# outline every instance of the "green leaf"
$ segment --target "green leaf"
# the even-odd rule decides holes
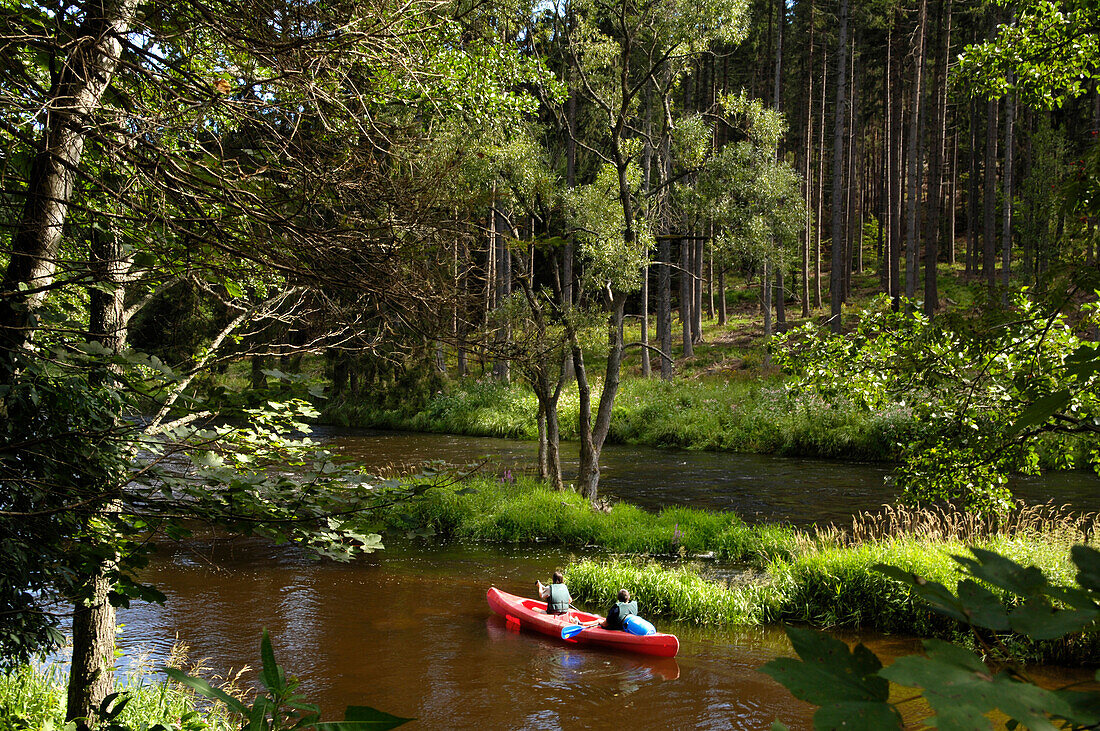
[[[911,586],[919,597],[933,606],[937,611],[965,624],[971,620],[963,605],[956,596],[941,583],[928,580],[899,568],[888,564],[874,564],[872,569],[900,582]]]
[[[1077,582],[1082,588],[1095,592],[1100,592],[1100,552],[1089,546],[1079,544],[1071,547],[1071,555],[1073,562],[1078,567]]]
[[[276,662],[271,641],[268,631],[264,628],[262,633],[261,646],[262,672],[262,677],[265,687],[270,691],[276,692],[282,690],[284,686],[283,679],[283,673]]]
[[[900,729],[904,726],[902,719],[896,708],[886,702],[843,702],[820,708],[813,717],[815,731],[830,731],[834,729],[842,729],[853,731],[885,731],[889,729]]]
[[[1100,614],[1097,609],[1070,610],[1053,608],[1047,600],[1031,599],[1021,606],[1013,609],[1010,616],[1012,630],[1037,640],[1056,639],[1072,632],[1078,632],[1093,622]]]
[[[1016,421],[1008,432],[1010,436],[1018,434],[1028,427],[1044,423],[1055,413],[1067,405],[1073,396],[1069,389],[1062,389],[1038,399],[1021,411]]]
[[[178,669],[165,667],[162,671],[175,681],[187,686],[206,698],[222,702],[232,711],[246,716],[250,709],[238,700],[219,689],[213,687],[206,681],[200,678],[190,676]]]
[[[975,559],[962,556],[953,557],[973,576],[1021,597],[1032,597],[1041,595],[1050,583],[1039,568],[1032,566],[1024,566],[996,552],[976,547],[970,547]]]
[[[1001,600],[987,588],[970,579],[965,579],[958,584],[958,598],[967,622],[975,626],[991,629],[995,631],[1008,631],[1010,624],[1008,615]]]
[[[876,674],[882,666],[877,657],[861,644],[851,651],[845,643],[825,634],[802,628],[787,627],[786,632],[802,662],[791,658],[779,658],[764,665],[760,671],[772,677],[790,690],[796,697],[814,704],[824,706],[845,702],[884,702],[888,699],[889,684]]]
[[[900,685],[923,687],[925,699],[937,714],[935,725],[942,729],[989,729],[989,720],[984,715],[997,709],[1035,731],[1054,730],[1047,714],[1065,717],[1073,714],[1073,706],[1055,693],[1017,680],[1003,672],[993,674],[973,652],[944,641],[927,640],[923,643],[928,657],[911,656],[899,658],[893,665],[881,671],[880,675]]]
[[[151,269],[155,267],[157,263],[157,260],[155,255],[148,251],[139,251],[134,254],[132,261],[134,269]]]
[[[244,291],[234,280],[226,280],[224,283],[227,293],[232,297],[237,298],[244,298]]]
[[[361,706],[350,706],[346,708],[345,721],[329,722],[324,722],[316,724],[317,731],[385,731],[402,725],[416,719],[399,717],[371,707]]]
[[[1068,367],[1068,373],[1081,380],[1089,378],[1100,371],[1100,348],[1090,344],[1082,344],[1073,353],[1066,357],[1065,361]]]

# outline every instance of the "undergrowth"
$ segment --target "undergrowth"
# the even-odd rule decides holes
[[[224,705],[210,701],[195,694],[190,688],[158,676],[147,664],[139,662],[134,669],[117,678],[115,691],[125,694],[129,700],[115,721],[122,728],[142,731],[159,724],[172,731],[228,731],[239,728]],[[23,665],[0,675],[0,731],[65,730],[67,666],[52,663],[40,666]],[[185,670],[192,675],[204,675],[223,690],[238,698],[245,697],[239,683],[240,673],[228,679],[209,676],[208,668],[190,663]],[[167,664],[174,667],[186,666],[187,647],[177,643],[173,648]]]

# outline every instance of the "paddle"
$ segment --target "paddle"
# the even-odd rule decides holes
[[[573,638],[585,630],[590,630],[594,627],[600,627],[598,622],[594,624],[566,624],[565,627],[561,628],[561,640],[567,640]]]
[[[564,641],[570,639],[586,629],[596,625],[566,625],[561,632],[561,637]]]

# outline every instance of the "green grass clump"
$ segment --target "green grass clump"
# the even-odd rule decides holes
[[[873,628],[883,631],[928,636],[949,636],[956,625],[940,615],[933,613],[925,603],[915,598],[907,587],[872,569],[876,563],[892,565],[954,588],[958,580],[957,565],[950,555],[966,553],[965,547],[956,541],[932,542],[909,538],[877,541],[847,547],[827,546],[808,551],[790,560],[776,562],[768,569],[778,620],[799,622],[828,627]]]
[[[570,591],[577,600],[600,606],[609,602],[624,587],[637,597],[643,615],[701,624],[750,625],[792,621],[820,627],[861,629],[974,642],[963,625],[936,612],[905,586],[872,569],[878,563],[893,565],[954,589],[962,576],[952,555],[967,555],[965,544],[954,540],[927,540],[913,535],[846,546],[814,544],[793,557],[775,560],[762,575],[731,583],[706,577],[714,570],[703,564],[667,568],[656,563],[615,559],[604,561],[588,559],[570,564],[565,571]],[[1069,542],[1052,534],[1024,533],[1012,536],[1000,535],[983,540],[981,544],[1025,565],[1037,566],[1056,583],[1073,586],[1075,569],[1069,559]],[[1078,633],[1052,641],[1034,642],[1012,634],[988,641],[1009,647],[1014,655],[1035,662],[1074,664],[1094,663],[1100,644],[1099,633]]]
[[[621,588],[627,588],[638,602],[642,616],[661,617],[701,624],[726,625],[756,624],[763,621],[760,611],[767,601],[767,586],[747,584],[737,589],[730,589],[706,579],[693,569],[683,566],[669,569],[651,562],[643,564],[620,560],[602,561],[584,560],[569,565],[565,573],[570,592],[576,601],[600,606],[610,603]]]
[[[221,705],[198,697],[189,689],[175,682],[153,678],[146,669],[127,674],[116,686],[116,691],[126,693],[130,700],[115,721],[126,728],[142,731],[158,724],[183,731],[228,731],[238,727],[231,722],[227,709]],[[53,664],[42,667],[22,666],[0,675],[0,728],[4,731],[29,731],[33,729],[63,729],[65,725],[67,672]]]
[[[596,547],[622,553],[661,555],[679,554],[694,555],[708,554],[724,559],[762,563],[792,553],[794,532],[783,526],[748,526],[733,512],[714,512],[682,507],[668,508],[655,515],[625,503],[618,503],[605,510],[594,508],[583,497],[571,491],[555,492],[533,478],[521,476],[511,480],[481,478],[453,486],[432,488],[418,499],[395,507],[386,518],[386,527],[400,531],[429,526],[443,539],[513,543],[549,542],[573,547]]]

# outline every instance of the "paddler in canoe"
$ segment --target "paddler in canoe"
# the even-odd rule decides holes
[[[617,600],[610,608],[606,617],[601,620],[593,620],[589,622],[582,622],[581,626],[589,627],[597,625],[605,629],[627,631],[625,624],[628,617],[633,616],[640,619],[638,612],[638,605],[636,600],[632,600],[628,589],[623,588],[618,591]]]
[[[536,582],[540,598],[546,601],[547,614],[568,614],[571,607],[572,598],[564,582],[564,576],[560,570],[554,572],[552,576],[552,583],[548,585],[543,585],[540,580]]]

